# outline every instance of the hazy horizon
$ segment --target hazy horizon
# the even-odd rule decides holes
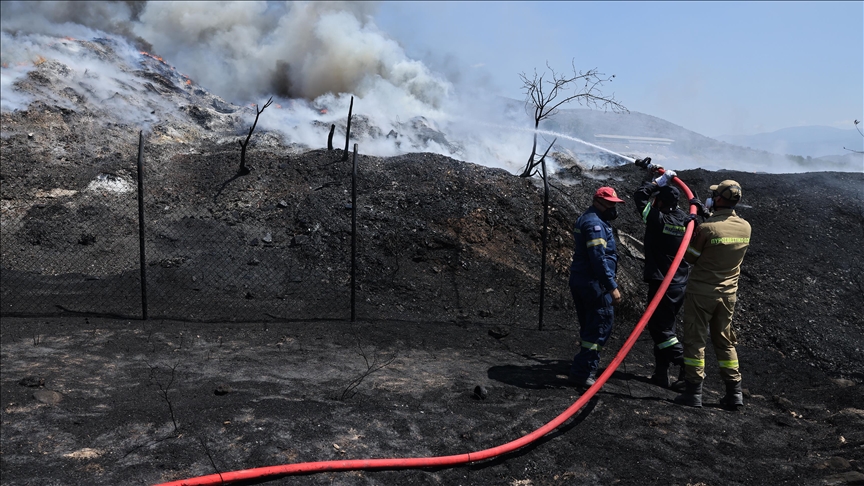
[[[520,100],[518,72],[543,72],[546,62],[558,71],[594,69],[615,77],[600,88],[631,111],[647,114],[707,137],[718,127],[744,127],[742,120],[759,118],[765,121],[747,124],[749,134],[768,133],[797,124],[778,126],[790,105],[806,115],[796,123],[852,128],[860,113],[849,113],[848,100],[860,111],[864,72],[860,41],[850,46],[844,41],[864,29],[859,22],[848,32],[835,28],[831,39],[813,39],[810,51],[800,50],[797,31],[783,32],[767,48],[778,57],[769,64],[783,72],[754,71],[745,77],[731,59],[754,61],[745,38],[761,41],[778,22],[760,23],[768,17],[828,24],[816,12],[838,12],[846,23],[850,14],[863,13],[862,3],[824,2],[728,3],[676,2],[378,2],[1,2],[3,111],[26,105],[32,96],[13,87],[51,49],[49,36],[90,38],[115,35],[127,40],[122,47],[128,63],[135,64],[139,49],[161,56],[192,82],[239,106],[263,102],[270,96],[295,109],[271,110],[260,126],[277,130],[296,141],[319,139],[319,135],[305,126],[314,119],[327,123],[337,115],[323,117],[311,107],[324,104],[346,112],[350,98],[356,96],[355,110],[385,132],[417,130],[418,122],[457,139],[447,147],[426,139],[420,148],[515,171],[524,163],[532,139],[530,116],[516,112],[501,113],[497,96]],[[658,23],[624,28],[628,35],[606,35],[615,30],[596,22],[577,22],[580,36],[605,39],[602,43],[577,42],[569,49],[562,21],[581,18],[630,17],[639,14]],[[805,69],[823,79],[841,80],[835,85],[789,100],[790,85],[796,94],[811,87],[801,65],[817,48],[836,45],[856,53],[839,64],[833,55],[820,54],[819,62]],[[748,21],[733,25],[741,38],[727,46],[728,39],[714,38],[715,26],[702,33],[708,12],[725,19],[737,13],[748,13]],[[111,66],[84,65],[72,52],[59,53],[78,77],[104,70],[103,81],[128,76]],[[367,154],[392,155],[406,150],[389,139],[366,143]],[[735,111],[742,100],[762,99],[767,103],[760,110]],[[546,21],[539,31],[514,28],[533,19]],[[675,68],[694,62],[676,81]],[[718,103],[726,108],[712,108],[707,116],[705,103]],[[694,85],[690,70],[704,77]],[[705,60],[710,58],[715,65],[706,70]],[[705,55],[693,54],[702,46]],[[580,108],[578,102],[563,108]],[[710,87],[725,82],[723,89]]]

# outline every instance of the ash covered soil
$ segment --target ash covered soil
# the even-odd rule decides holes
[[[244,123],[200,102],[165,78],[148,92],[187,104],[185,112],[147,133],[147,215],[153,215],[155,261],[171,263],[148,268],[155,283],[171,290],[150,320],[106,318],[102,313],[134,315],[141,303],[132,297],[107,299],[102,309],[56,313],[83,304],[80,293],[44,294],[53,266],[65,256],[86,255],[100,267],[92,271],[106,291],[136,280],[135,195],[90,188],[104,174],[134,185],[137,129],[125,123],[98,121],[103,114],[63,88],[61,67],[43,63],[21,88],[69,94],[71,106],[35,102],[28,110],[2,114],[2,303],[0,372],[1,468],[3,485],[151,484],[220,472],[309,461],[454,455],[486,449],[515,440],[554,419],[576,400],[580,392],[564,385],[568,364],[577,349],[578,325],[567,287],[572,225],[599,185],[612,185],[629,203],[614,224],[621,249],[619,276],[624,300],[601,364],[608,364],[645,309],[646,286],[641,282],[643,229],[629,196],[647,175],[632,165],[598,170],[571,163],[551,178],[548,261],[543,330],[538,323],[543,185],[538,181],[424,152],[383,159],[361,154],[370,133],[359,132],[357,323],[348,320],[350,221],[350,163],[341,162],[342,152],[283,146],[277,136],[260,130],[253,135],[248,155],[252,174],[235,178]],[[653,484],[673,485],[864,484],[864,273],[864,173],[773,174],[685,170],[678,176],[704,198],[709,185],[731,177],[742,184],[745,196],[738,210],[753,226],[752,242],[744,262],[735,319],[745,391],[746,408],[736,414],[716,406],[723,390],[710,349],[704,409],[674,406],[674,393],[647,383],[653,367],[650,338],[645,332],[607,384],[583,410],[545,438],[505,456],[459,467],[326,473],[276,479],[267,484],[399,484],[490,485]],[[238,260],[251,276],[250,288],[208,287],[192,279],[226,260]],[[41,317],[12,316],[7,307],[22,301],[51,304]],[[94,220],[124,221],[88,238],[76,233]],[[184,239],[178,228],[193,224],[208,236],[206,242]],[[194,294],[200,297],[195,320],[175,298]]]
[[[542,187],[535,181],[429,154],[414,154],[392,159],[363,158],[363,178],[387,190],[366,195],[366,234],[380,244],[367,247],[366,293],[388,310],[404,303],[403,311],[380,311],[377,318],[363,318],[379,308],[366,303],[356,324],[343,319],[231,323],[116,319],[80,316],[2,318],[2,471],[4,484],[150,484],[221,472],[308,461],[453,455],[490,448],[516,439],[554,419],[580,396],[563,382],[577,342],[578,325],[566,292],[569,228],[598,185],[611,184],[631,203],[615,224],[622,247],[621,279],[625,297],[603,364],[608,363],[635,324],[645,304],[640,257],[641,226],[628,195],[646,175],[632,166],[598,170],[566,169],[552,180],[548,314],[540,331],[536,314]],[[543,439],[503,457],[457,467],[324,473],[270,480],[270,484],[438,484],[515,485],[614,484],[864,484],[864,410],[862,392],[862,214],[862,174],[822,173],[780,175],[681,171],[678,176],[697,192],[726,177],[741,181],[746,195],[740,212],[753,225],[753,240],[744,264],[736,320],[747,407],[736,414],[717,407],[722,390],[711,350],[703,410],[673,405],[674,393],[647,383],[653,364],[650,339],[645,332],[609,382],[582,411]],[[282,198],[291,195],[266,176],[287,167],[312,190],[337,177],[323,162],[340,160],[340,152],[315,151],[287,156],[263,150],[253,153],[257,175],[248,185],[266,184]],[[346,215],[326,210],[345,203],[345,173],[339,186],[308,192],[287,226],[297,225],[297,216],[325,225],[319,245],[344,237]],[[312,251],[299,254],[307,265],[331,263]],[[443,273],[458,293],[450,296],[438,282]],[[405,208],[418,202],[425,210],[408,214]],[[199,160],[221,160],[218,150]],[[4,181],[12,178],[4,160]]]

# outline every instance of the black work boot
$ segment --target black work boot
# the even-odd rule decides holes
[[[595,384],[596,380],[595,381],[594,373],[590,373],[587,377],[583,378],[573,377],[575,376],[570,375],[568,379],[568,383],[578,389],[582,390],[586,390]]]
[[[685,381],[685,389],[683,393],[679,395],[674,399],[674,403],[693,407],[702,408],[702,383],[693,384]]]
[[[669,366],[669,362],[662,362],[657,361],[655,365],[655,369],[653,374],[651,378],[651,382],[663,388],[668,388],[670,384],[668,373]]]
[[[672,383],[669,388],[672,390],[680,393],[684,391],[686,387],[685,374],[685,368],[684,364],[680,364],[679,373],[676,382]]]
[[[744,406],[743,399],[743,394],[741,385],[741,381],[734,382],[732,381],[725,382],[726,388],[726,395],[720,399],[720,403],[725,409],[735,411]]]

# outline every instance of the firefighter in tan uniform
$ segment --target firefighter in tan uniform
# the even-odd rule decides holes
[[[713,196],[706,201],[705,207],[714,211],[712,215],[696,228],[685,256],[692,268],[686,291],[683,307],[683,342],[685,373],[685,391],[674,399],[675,403],[696,407],[702,407],[702,384],[705,377],[705,349],[709,334],[718,362],[721,376],[726,386],[726,393],[719,403],[732,410],[744,405],[738,359],[735,345],[737,341],[732,325],[732,320],[741,265],[750,241],[751,225],[735,213],[734,207],[742,199],[741,185],[731,180],[726,180],[717,185],[709,186]]]

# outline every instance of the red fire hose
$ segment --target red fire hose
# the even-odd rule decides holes
[[[354,470],[383,469],[401,469],[431,467],[452,466],[485,460],[517,450],[548,434],[574,415],[598,392],[620,365],[635,343],[666,291],[683,257],[692,235],[694,226],[692,220],[687,226],[683,239],[669,270],[656,294],[626,341],[613,360],[595,382],[575,403],[554,419],[535,431],[518,439],[499,446],[479,451],[448,456],[407,458],[339,460],[288,464],[213,474],[159,484],[159,486],[225,485],[241,481],[271,479],[287,475]],[[682,188],[688,199],[693,198],[693,194],[683,182],[676,177],[672,180]],[[695,214],[695,206],[690,205],[690,213]]]

